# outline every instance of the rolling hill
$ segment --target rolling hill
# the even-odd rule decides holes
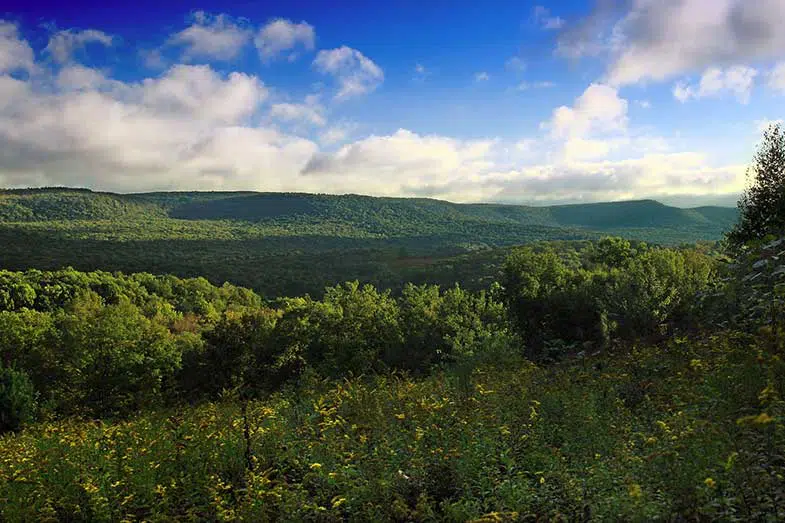
[[[167,272],[185,276],[205,276],[216,283],[228,281],[253,288],[269,296],[320,292],[323,286],[354,278],[391,288],[406,280],[477,285],[497,268],[502,255],[491,251],[534,241],[549,240],[575,241],[617,235],[652,243],[675,244],[718,239],[737,219],[737,209],[720,207],[676,208],[651,200],[541,207],[495,204],[459,204],[432,199],[289,193],[219,192],[170,192],[127,194],[95,192],[84,189],[49,188],[0,191],[0,267],[12,269],[37,268],[48,269],[70,265],[82,270],[101,269],[129,271]]]

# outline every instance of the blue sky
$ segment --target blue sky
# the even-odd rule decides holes
[[[144,0],[107,7],[107,2],[65,2],[49,5],[11,0],[0,11],[0,186],[70,185],[126,192],[176,189],[297,191],[433,197],[459,201],[497,201],[515,203],[555,203],[651,198],[681,205],[735,202],[763,125],[781,119],[785,91],[785,35],[777,22],[785,17],[785,0],[629,0],[625,2],[469,1],[329,2],[204,2],[200,4]]]

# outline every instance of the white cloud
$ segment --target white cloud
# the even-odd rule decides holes
[[[772,89],[780,92],[785,94],[785,62],[779,62],[768,74],[768,86]]]
[[[197,58],[207,58],[215,60],[230,60],[236,57],[251,38],[251,31],[226,14],[211,15],[202,11],[196,11],[192,16],[192,24],[187,28],[171,36],[167,42],[170,45],[176,45],[183,46],[183,56],[186,60],[191,61]]]
[[[260,103],[266,99],[269,93],[258,78],[243,73],[232,72],[225,80],[207,65],[177,65],[170,69],[163,77],[155,79],[147,78],[141,84],[130,87],[128,91],[132,99],[138,99],[144,106],[152,109],[163,115],[190,117],[197,122],[202,121],[213,124],[238,124],[255,113]]]
[[[518,57],[510,57],[505,63],[505,68],[510,71],[518,72],[522,72],[526,69],[526,65],[525,61]]]
[[[535,21],[542,29],[551,30],[561,29],[566,24],[565,20],[557,16],[551,16],[550,10],[544,6],[538,5],[533,10],[533,17]]]
[[[562,163],[527,167],[491,177],[499,189],[494,199],[502,201],[562,202],[627,200],[641,198],[671,198],[684,195],[736,195],[743,189],[745,166],[737,165],[713,167],[703,154],[687,153],[646,154],[638,158],[616,161],[569,161]]]
[[[99,89],[112,83],[100,71],[77,64],[74,64],[69,66],[62,68],[56,76],[56,85],[65,91],[72,90],[86,90]]]
[[[490,79],[490,75],[486,72],[477,72],[479,73],[475,73],[474,78],[476,82],[482,82],[487,81]]]
[[[319,142],[323,145],[330,146],[347,142],[360,126],[353,122],[344,121],[337,124],[332,125],[319,134]]]
[[[639,106],[644,109],[649,109],[653,106],[649,100],[637,100],[636,103]]]
[[[321,186],[329,186],[334,191],[356,191],[360,186],[363,193],[376,195],[415,194],[425,195],[432,190],[453,184],[477,183],[481,178],[481,174],[493,166],[489,154],[494,142],[489,140],[479,141],[462,141],[440,136],[422,136],[405,129],[399,129],[396,133],[386,136],[372,136],[344,146],[332,154],[316,154],[303,169],[303,176],[320,182]],[[450,192],[449,196],[455,198],[458,192]],[[437,192],[442,197],[446,197],[445,193]]]
[[[576,101],[573,107],[562,106],[554,110],[550,120],[541,124],[542,128],[550,130],[551,136],[555,138],[582,138],[593,132],[608,132],[625,130],[627,123],[628,100],[620,98],[616,89],[607,85],[599,84],[591,84]]]
[[[284,19],[277,19],[268,23],[260,29],[254,40],[262,60],[267,61],[277,58],[286,52],[290,61],[298,57],[297,49],[313,50],[315,46],[315,32],[313,27],[304,21],[297,23]]]
[[[699,71],[712,67],[723,67],[760,60],[781,58],[785,47],[785,34],[780,25],[785,16],[785,0],[633,0],[631,9],[613,28],[613,40],[609,47],[615,51],[608,73],[608,82],[615,85],[633,84],[645,80],[662,81],[677,75]]]
[[[277,119],[289,122],[297,122],[297,121],[309,123],[318,126],[323,126],[327,123],[323,113],[323,109],[320,105],[308,104],[278,103],[271,106],[271,115]]]
[[[32,71],[34,68],[34,53],[28,42],[19,35],[18,27],[13,23],[0,19],[0,74],[20,70]]]
[[[71,29],[65,30],[58,31],[51,36],[45,50],[57,62],[63,64],[71,61],[74,53],[85,46],[90,43],[97,43],[108,47],[113,44],[113,37],[99,30],[90,29],[79,31]]]
[[[565,142],[563,152],[564,158],[568,161],[604,158],[615,148],[616,143],[610,140],[597,140],[581,138],[570,138]]]
[[[657,152],[661,144],[643,139],[601,141],[577,138],[570,143],[574,154],[554,162],[505,167],[499,161],[500,149],[512,149],[525,156],[543,144],[530,138],[505,147],[492,140],[468,142],[441,136],[424,136],[402,129],[389,136],[373,136],[344,146],[334,153],[318,153],[310,160],[303,171],[303,177],[311,179],[313,186],[330,187],[333,192],[360,192],[377,195],[427,196],[455,201],[559,202],[602,201],[650,197],[671,197],[694,194],[735,194],[743,188],[745,166],[713,167],[704,155],[689,152],[673,153]],[[610,150],[628,146],[641,151],[640,157],[627,160],[597,160]]]
[[[322,133],[320,134],[319,139],[321,143],[327,145],[331,145],[339,143],[345,141],[348,136],[349,132],[345,127],[335,126],[327,129]]]
[[[381,68],[370,59],[365,56],[359,51],[345,46],[336,49],[319,51],[313,63],[314,67],[320,72],[334,76],[339,83],[339,91],[335,96],[336,100],[340,100],[372,92],[384,81],[384,74]]]
[[[186,189],[336,192],[437,197],[457,201],[584,201],[734,192],[743,188],[744,166],[715,166],[705,156],[691,152],[672,152],[657,137],[637,136],[627,123],[628,104],[611,85],[593,84],[570,106],[559,107],[543,126],[550,136],[510,142],[495,139],[463,140],[441,135],[423,135],[404,128],[388,135],[353,138],[359,127],[346,123],[328,125],[319,96],[311,95],[294,103],[285,93],[276,91],[272,107],[267,86],[256,76],[239,72],[221,73],[206,65],[175,65],[159,75],[134,82],[121,81],[104,72],[70,62],[53,73],[47,68],[27,80],[0,73],[0,187],[48,185],[85,186],[100,190],[131,191]],[[370,91],[383,80],[383,71],[356,50],[344,48],[321,52],[313,67],[337,78],[339,98]],[[7,47],[0,43],[3,69],[36,68],[33,53],[2,54]],[[335,145],[335,152],[324,152],[316,142],[296,135],[292,130],[302,121],[318,127],[318,140],[324,147]],[[286,133],[266,123],[271,116],[292,123]],[[15,28],[11,40],[20,42]]]
[[[697,87],[683,82],[677,83],[673,89],[673,94],[676,99],[683,103],[692,98],[696,99],[706,97],[717,96],[727,91],[735,95],[739,102],[745,104],[749,102],[754,80],[758,73],[756,69],[745,66],[734,66],[724,70],[717,68],[709,68],[703,74]]]
[[[207,66],[178,65],[159,78],[150,78],[138,83],[122,83],[85,68],[65,69],[57,78],[58,91],[37,90],[32,83],[11,79],[0,81],[0,90],[7,105],[0,103],[0,186],[48,185],[90,186],[97,189],[125,191],[182,188],[267,188],[273,190],[281,185],[280,179],[294,176],[318,147],[311,142],[267,129],[250,127],[251,119],[266,96],[266,89],[256,77],[234,72],[224,78]]]

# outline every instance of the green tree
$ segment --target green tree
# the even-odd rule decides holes
[[[753,159],[753,163],[746,173],[750,183],[738,203],[740,214],[739,222],[727,235],[728,244],[736,248],[751,240],[761,239],[768,234],[782,232],[785,228],[785,132],[780,124],[770,126],[764,133],[762,141]]]
[[[81,406],[96,414],[126,414],[138,408],[160,400],[161,387],[165,380],[174,375],[181,363],[181,356],[171,334],[167,328],[144,317],[139,309],[123,297],[116,305],[104,306],[100,297],[92,291],[85,291],[73,300],[60,322],[62,337],[60,362],[67,375],[62,405],[65,410]]]
[[[204,333],[203,337],[207,343],[201,364],[203,379],[203,386],[211,392],[219,392],[224,389],[242,386],[249,389],[274,390],[301,370],[303,362],[298,351],[293,347],[288,347],[277,343],[273,335],[280,313],[271,309],[262,308],[243,311],[227,311],[212,330]]]
[[[35,393],[32,383],[26,374],[13,368],[4,367],[0,363],[0,434],[5,432],[18,430],[23,424],[32,420],[34,416],[36,405]]]

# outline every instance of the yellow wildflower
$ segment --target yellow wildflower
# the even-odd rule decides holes
[[[764,412],[764,413],[759,414],[752,422],[755,424],[760,425],[765,425],[770,423],[774,420],[773,419],[770,415]]]
[[[705,485],[710,488],[713,489],[716,487],[716,483],[714,479],[710,477],[709,477],[704,480]]]
[[[628,492],[630,496],[631,497],[636,499],[641,497],[643,493],[640,485],[636,483],[632,484],[628,487]]]
[[[313,470],[318,470],[322,468],[322,465],[319,463],[313,463],[310,465],[310,469]]]

